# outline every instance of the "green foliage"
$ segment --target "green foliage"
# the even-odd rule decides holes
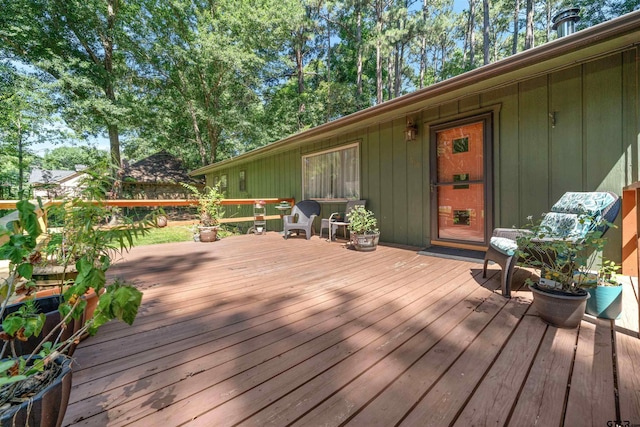
[[[198,201],[200,212],[200,218],[202,226],[215,226],[219,224],[219,220],[224,216],[224,209],[221,203],[224,198],[224,194],[220,191],[220,184],[213,186],[214,187],[207,186],[201,191],[196,187],[187,183],[180,183],[186,188],[192,192]]]
[[[18,188],[20,194],[26,181],[26,172],[33,159],[30,147],[35,143],[45,140],[56,141],[63,133],[57,125],[58,121],[54,115],[53,94],[50,86],[40,80],[39,76],[24,71],[20,72],[13,66],[0,62],[0,153],[0,162],[7,164],[8,168],[2,168],[0,175],[1,183],[7,182]]]
[[[524,15],[526,3],[497,0],[489,0],[489,22],[484,23],[481,4],[474,2],[476,12],[454,9],[451,0],[369,2],[358,0],[319,2],[307,0],[220,1],[148,0],[117,1],[112,9],[105,1],[68,2],[61,0],[0,0],[0,47],[2,57],[22,62],[18,70],[4,62],[0,66],[0,182],[19,183],[19,171],[29,167],[28,144],[23,148],[25,159],[15,159],[15,117],[20,116],[31,123],[22,127],[24,141],[51,140],[50,130],[61,126],[40,126],[60,118],[81,137],[110,134],[112,150],[119,152],[120,134],[125,154],[136,161],[162,148],[183,159],[191,169],[241,154],[287,136],[481,66],[484,28],[489,32],[489,61],[494,62],[511,55],[515,38],[518,51],[523,49],[525,28]],[[569,5],[582,7],[580,29],[638,9],[636,0],[575,1],[535,2],[535,45],[555,39],[548,17]],[[70,162],[91,164],[92,157],[50,152],[44,166],[70,169]],[[17,100],[10,96],[20,87],[33,89],[20,91],[20,108],[7,107]]]
[[[14,358],[12,364],[4,363],[0,365],[0,386],[11,384],[45,368],[50,358],[54,358],[63,353],[82,335],[88,332],[93,334],[103,324],[116,318],[129,324],[133,323],[143,295],[134,287],[119,280],[108,284],[106,272],[111,265],[112,257],[129,249],[135,237],[145,235],[153,224],[152,217],[136,223],[121,217],[118,224],[106,226],[104,222],[110,215],[109,209],[104,203],[104,189],[109,187],[108,179],[101,173],[89,174],[83,184],[82,197],[67,200],[60,206],[47,207],[48,212],[59,210],[63,222],[60,231],[47,241],[40,242],[41,232],[38,221],[37,207],[26,200],[17,202],[18,220],[9,224],[8,230],[3,233],[9,237],[0,247],[0,259],[10,260],[8,277],[2,279],[1,287],[4,298],[0,306],[0,315],[3,319],[0,337],[16,357],[13,341],[38,336],[41,341],[32,354]],[[37,313],[37,303],[27,300],[21,308],[7,316],[3,316],[7,305],[18,286],[32,286],[31,278],[34,265],[40,262],[40,251],[45,251],[45,260],[67,268],[75,268],[78,274],[74,281],[61,282],[62,300],[58,308],[63,320],[45,336],[42,330],[46,315]],[[66,340],[60,340],[60,331],[74,319],[81,319],[87,301],[81,297],[91,289],[101,298],[93,316]],[[32,358],[39,354],[43,359],[39,361]]]
[[[373,212],[360,205],[356,205],[347,215],[349,222],[348,228],[352,232],[358,234],[370,234],[378,232],[377,225],[377,221]]]
[[[108,161],[108,153],[93,147],[58,147],[47,151],[43,157],[42,168],[50,170],[75,170],[76,165],[83,165],[90,168]]]
[[[94,335],[97,331],[99,327],[111,320],[118,319],[123,321],[130,325],[134,322],[139,307],[142,299],[142,293],[133,287],[124,285],[120,282],[115,282],[107,287],[107,291],[100,296],[99,303],[91,323],[88,329],[89,334]]]
[[[561,290],[570,293],[580,292],[581,288],[590,286],[590,276],[607,243],[607,239],[603,237],[603,230],[607,227],[616,227],[605,220],[583,215],[579,218],[580,224],[587,224],[589,228],[585,235],[579,239],[570,236],[566,237],[559,237],[553,234],[553,230],[539,222],[529,224],[527,231],[517,238],[518,248],[518,257],[528,265],[540,270],[541,279],[551,280],[557,283]],[[611,272],[616,267],[606,262],[602,264],[603,273]],[[533,283],[530,278],[527,283]]]
[[[606,286],[618,286],[619,284],[616,276],[618,271],[621,269],[621,266],[613,261],[609,260],[603,260],[601,265],[598,271],[598,284]]]

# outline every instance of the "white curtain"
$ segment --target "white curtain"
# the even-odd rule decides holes
[[[303,157],[303,176],[304,198],[329,199],[359,199],[359,154],[357,144],[346,148]]]

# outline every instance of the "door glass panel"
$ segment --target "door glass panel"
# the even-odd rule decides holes
[[[436,185],[438,209],[438,239],[450,239],[473,242],[485,242],[485,210],[484,203],[485,199],[484,164],[484,122],[477,122],[436,132],[437,154],[437,178]]]

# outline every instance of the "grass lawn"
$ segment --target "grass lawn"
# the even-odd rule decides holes
[[[189,241],[193,239],[193,226],[173,226],[171,227],[155,228],[151,229],[149,233],[145,235],[134,239],[134,246],[141,246],[164,243]],[[228,226],[220,229],[218,235],[220,239],[230,235],[237,233],[237,230],[231,229]]]
[[[151,229],[149,233],[143,236],[134,239],[134,246],[140,246],[164,243],[179,242],[188,241],[193,239],[192,226],[175,226],[173,227],[155,228]]]

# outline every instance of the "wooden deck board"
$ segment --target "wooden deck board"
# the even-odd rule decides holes
[[[564,414],[564,404],[574,353],[577,335],[577,330],[559,329],[551,326],[546,329],[545,335],[537,352],[536,357],[520,395],[528,397],[517,401],[513,412],[509,419],[509,425],[521,427],[530,426],[550,426],[561,425]]]
[[[191,242],[134,249],[114,268],[116,275],[132,279],[144,291],[143,306],[133,327],[112,322],[76,349],[72,394],[64,426],[121,426],[342,425],[365,426],[410,425],[535,425],[593,425],[616,418],[613,367],[615,353],[620,414],[640,424],[640,373],[637,368],[640,352],[640,341],[627,320],[616,321],[615,340],[611,341],[613,323],[586,317],[582,324],[574,352],[577,331],[559,331],[542,323],[530,305],[530,293],[522,283],[532,272],[517,269],[512,299],[504,299],[499,292],[499,270],[493,265],[486,280],[481,277],[481,264],[417,255],[416,251],[382,246],[372,253],[358,253],[316,237],[282,239],[275,232],[260,236],[238,236],[207,244]]]
[[[422,311],[407,322],[400,325],[370,344],[371,351],[362,351],[332,368],[332,372],[307,382],[295,395],[290,394],[245,423],[249,425],[283,425],[295,420],[297,425],[316,425],[329,418],[338,423],[345,421],[352,415],[351,409],[361,407],[378,392],[377,386],[383,388],[407,366],[440,341],[466,318],[479,305],[491,295],[491,291],[483,288],[470,287],[465,284],[459,286],[443,297],[442,302],[431,306],[429,312]],[[464,292],[471,292],[462,302],[457,295]],[[298,397],[299,393],[304,393],[305,399],[301,403]],[[459,301],[453,306],[449,305],[454,301]]]
[[[612,361],[612,350],[611,321],[596,319],[592,322],[588,321],[582,322],[579,333],[575,360],[569,393],[565,418],[565,426],[605,426],[611,419],[611,414],[615,414],[615,392],[614,373]]]
[[[464,426],[481,424],[486,425],[505,425],[508,420],[511,409],[516,401],[525,380],[531,364],[536,354],[547,327],[541,323],[536,316],[525,316],[519,324],[480,384],[473,394],[457,419],[455,425]],[[446,397],[446,393],[440,391],[439,396],[441,400]]]

